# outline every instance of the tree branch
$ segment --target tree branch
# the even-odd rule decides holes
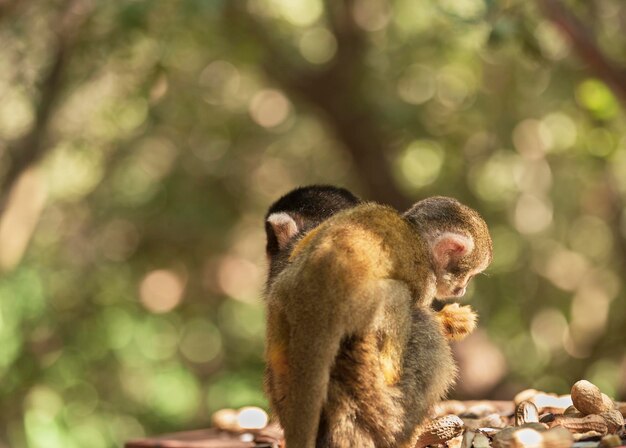
[[[22,172],[35,163],[39,161],[48,149],[45,139],[50,118],[62,90],[63,74],[70,58],[79,28],[84,24],[93,6],[92,2],[88,3],[82,0],[75,0],[70,2],[57,21],[58,25],[56,31],[56,47],[50,66],[40,82],[40,94],[33,124],[28,133],[8,148],[11,163],[0,183],[0,216],[4,210],[9,193]]]
[[[626,104],[626,69],[617,65],[616,63],[612,61],[600,50],[593,37],[578,18],[569,11],[566,8],[559,0],[538,0],[545,14],[570,40],[576,52],[579,56],[588,66],[590,70],[607,84],[620,99],[625,106]]]
[[[333,61],[322,70],[305,70],[295,66],[279,43],[272,39],[259,20],[233,2],[227,6],[228,32],[233,34],[233,30],[252,32],[265,54],[263,68],[266,74],[290,94],[305,101],[321,112],[339,140],[350,153],[368,196],[377,201],[387,203],[401,209],[408,205],[409,200],[398,188],[393,177],[390,162],[385,154],[390,139],[384,134],[372,104],[368,103],[365,88],[364,75],[367,71],[364,61],[366,50],[366,38],[352,18],[351,10],[352,0],[345,0],[341,2],[326,2],[329,23],[337,41],[337,52]]]

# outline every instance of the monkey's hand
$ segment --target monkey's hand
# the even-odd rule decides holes
[[[477,320],[477,314],[472,310],[470,306],[461,306],[457,303],[452,303],[444,306],[442,310],[437,313],[437,316],[441,323],[445,337],[450,340],[462,340],[475,329]]]

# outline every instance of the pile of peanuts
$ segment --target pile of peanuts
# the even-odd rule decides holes
[[[575,383],[569,395],[558,396],[531,389],[518,393],[512,402],[469,402],[450,401],[442,402],[435,411],[435,417],[424,429],[415,448],[423,448],[432,444],[451,448],[566,448],[575,444],[582,447],[600,446],[604,448],[616,447],[625,445],[626,433],[624,427],[625,403],[615,403],[596,386],[588,381],[582,380]]]
[[[531,389],[523,391],[516,395],[513,401],[443,401],[434,409],[432,421],[425,425],[415,448],[423,448],[430,446],[441,448],[568,448],[574,445],[581,448],[612,448],[626,445],[626,431],[624,427],[624,417],[626,413],[626,403],[616,403],[589,381],[581,380],[574,384],[569,395],[559,396]],[[212,419],[213,426],[240,435],[242,440],[268,443],[273,446],[281,445],[282,432],[276,424],[268,424],[268,416],[261,408],[246,407],[238,410],[224,409],[215,413]]]

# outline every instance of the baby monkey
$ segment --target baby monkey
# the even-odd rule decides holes
[[[475,317],[468,307],[446,307],[437,317],[429,307],[433,297],[462,296],[471,276],[486,268],[491,258],[491,243],[486,226],[476,212],[449,198],[432,198],[416,204],[403,217],[388,208],[374,204],[364,204],[340,213],[289,246],[283,243],[283,258],[268,282],[268,380],[272,404],[285,428],[288,447],[411,446],[418,426],[430,406],[443,395],[453,380],[455,369],[444,337],[453,338],[471,331]],[[268,253],[271,263],[270,233],[288,235],[280,229],[291,226],[292,232],[284,242],[289,243],[299,230],[285,218],[276,232],[271,224],[268,233]],[[278,379],[283,391],[272,391],[272,376]],[[458,316],[464,323],[454,326]]]
[[[265,217],[266,245],[266,254],[269,262],[268,287],[272,282],[275,276],[283,270],[296,240],[321,223],[340,211],[353,207],[361,203],[360,199],[346,189],[327,185],[312,185],[297,188],[284,195],[271,205]]]

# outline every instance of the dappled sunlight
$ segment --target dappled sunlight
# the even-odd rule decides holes
[[[0,7],[0,329],[0,446],[112,448],[139,436],[205,427],[217,408],[268,407],[263,391],[265,318],[263,293],[267,271],[264,220],[268,205],[292,188],[316,182],[344,186],[362,198],[392,204],[401,210],[429,195],[450,195],[479,210],[491,227],[494,261],[471,285],[466,296],[479,317],[478,332],[456,346],[462,371],[454,393],[466,398],[505,398],[527,386],[564,394],[575,379],[588,378],[617,400],[626,400],[626,293],[626,124],[624,112],[624,1],[606,0],[600,3],[558,1],[578,17],[600,59],[593,59],[555,18],[539,7],[521,2],[379,0],[329,1],[320,0],[166,1],[99,2],[80,0],[69,2],[12,2]]]
[[[515,227],[520,233],[527,234],[533,234],[541,232],[547,229],[553,221],[553,208],[552,204],[548,198],[529,194],[521,194],[516,203],[514,218]]]
[[[31,124],[34,118],[33,113],[28,101],[26,92],[21,89],[7,89],[5,85],[4,92],[5,92],[0,103],[0,136],[4,139],[10,140],[21,137]]]
[[[289,115],[291,107],[289,101],[281,91],[267,89],[259,92],[252,98],[249,108],[249,112],[253,121],[265,128],[273,128],[280,125],[285,122]]]
[[[559,60],[563,59],[569,55],[571,50],[569,42],[564,37],[554,24],[546,20],[540,22],[535,28],[534,33],[540,46],[541,52],[546,58],[554,60]]]
[[[234,256],[226,256],[221,260],[217,269],[217,274],[218,284],[222,291],[232,298],[246,302],[255,302],[262,284],[262,276],[261,267],[246,259]]]
[[[397,88],[398,94],[400,98],[408,103],[417,105],[424,103],[432,98],[436,92],[435,73],[432,69],[427,66],[418,64],[408,66],[398,81]]]
[[[256,0],[251,3],[254,9],[258,11],[266,9],[280,16],[280,17],[294,25],[301,26],[307,26],[313,24],[322,15],[323,9],[322,0]]]
[[[185,284],[184,280],[176,272],[161,269],[149,272],[142,280],[139,288],[140,300],[143,306],[148,310],[154,313],[163,313],[171,311],[182,302]]]
[[[531,333],[534,343],[538,346],[542,346],[547,348],[552,352],[557,352],[563,349],[563,341],[567,327],[567,321],[562,312],[555,308],[544,308],[535,314],[532,320],[531,327]]]
[[[509,369],[506,360],[498,347],[489,337],[485,331],[479,329],[463,341],[457,344],[458,349],[457,354],[460,371],[460,379],[456,389],[459,393],[474,396],[481,396],[497,386],[507,374]]]
[[[46,162],[46,173],[51,197],[61,201],[70,201],[79,199],[92,191],[102,179],[104,172],[104,152],[99,148],[61,146],[54,149],[52,155]]]
[[[439,175],[444,162],[445,153],[439,144],[435,141],[419,140],[410,143],[400,156],[397,162],[401,176],[399,180],[405,187],[409,191],[413,191],[430,184],[434,182]]]
[[[557,152],[569,149],[576,143],[578,131],[575,123],[567,114],[556,112],[547,115],[541,120],[542,132],[541,130],[542,140],[546,145],[549,152]],[[549,138],[546,137],[546,130],[549,134]]]
[[[198,79],[198,83],[203,92],[203,98],[207,103],[218,106],[230,104],[240,91],[241,83],[241,77],[240,73],[234,65],[227,61],[219,60],[212,62],[206,66],[200,74]]]
[[[48,195],[48,190],[40,172],[32,168],[22,173],[8,196],[4,212],[0,219],[0,270],[7,271],[15,267],[22,258],[37,224]]]
[[[474,99],[474,95],[477,85],[475,77],[471,70],[466,67],[460,66],[448,65],[441,68],[436,75],[436,79],[437,91],[436,96],[438,100],[443,106],[451,111],[469,107]]]
[[[222,354],[222,337],[218,328],[209,320],[199,318],[188,323],[185,327],[180,343],[180,351],[190,362],[201,364],[209,363]]]
[[[358,0],[354,2],[352,12],[355,22],[363,29],[370,32],[379,31],[385,28],[388,24],[391,18],[391,6],[388,0]]]
[[[502,151],[498,151],[482,164],[473,166],[469,174],[470,186],[479,197],[483,200],[491,202],[503,202],[512,200],[515,197],[518,190],[515,181],[515,174],[523,162],[519,157],[509,152]]]
[[[576,98],[579,104],[588,110],[599,119],[605,119],[613,117],[618,113],[619,107],[616,99],[608,87],[602,82],[596,79],[588,79],[580,83],[576,91]]]
[[[580,254],[566,250],[556,250],[549,254],[545,265],[542,269],[542,274],[546,276],[555,286],[567,291],[573,291],[580,285],[583,280],[585,275],[589,272],[590,266],[588,260]]]
[[[527,193],[546,194],[551,190],[553,177],[549,163],[543,159],[538,160],[527,160],[517,166],[514,172],[515,181],[519,191]]]
[[[520,259],[523,250],[522,245],[522,240],[519,234],[503,226],[496,226],[489,229],[492,236],[494,253],[494,259],[489,268],[490,271],[501,271],[505,272],[514,270],[519,267]]]
[[[535,160],[543,158],[547,149],[552,143],[551,138],[551,134],[542,126],[540,121],[529,119],[521,122],[515,127],[512,137],[515,148],[523,157],[531,160]]]
[[[573,297],[571,307],[570,336],[577,345],[582,347],[583,350],[589,350],[597,338],[605,331],[606,327],[610,304],[610,299],[601,290],[596,291],[583,291],[579,292]]]
[[[324,64],[330,61],[334,56],[337,50],[337,42],[333,34],[328,29],[319,27],[307,30],[302,36],[299,42],[299,49],[303,57],[309,62],[313,64]]]

